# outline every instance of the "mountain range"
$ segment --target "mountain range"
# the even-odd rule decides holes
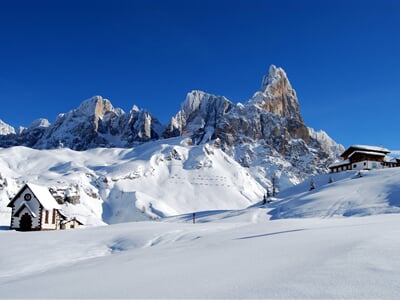
[[[53,124],[46,119],[35,120],[29,127],[16,130],[0,120],[0,147],[23,146],[38,149],[68,148],[79,151],[102,147],[111,147],[130,148],[140,143],[180,136],[190,137],[193,144],[202,144],[215,140],[226,153],[236,159],[243,167],[268,166],[269,171],[266,177],[283,172],[289,175],[290,182],[297,183],[309,175],[327,172],[327,166],[337,158],[343,147],[335,142],[323,131],[317,132],[306,126],[300,113],[300,107],[295,91],[292,87],[284,70],[271,64],[268,74],[264,76],[259,90],[254,93],[253,97],[244,103],[234,104],[224,96],[217,96],[196,90],[188,93],[180,109],[167,125],[161,124],[157,118],[148,111],[134,106],[128,113],[119,108],[114,108],[110,101],[100,96],[93,97],[85,101],[77,108],[65,113],[59,114]]]
[[[196,90],[188,93],[180,108],[167,125],[161,124],[156,117],[146,110],[135,106],[127,113],[119,108],[114,108],[110,101],[99,96],[86,100],[77,108],[59,115],[53,124],[45,119],[36,120],[29,127],[16,129],[0,121],[0,190],[0,211],[6,212],[6,203],[26,181],[51,187],[54,197],[72,214],[84,215],[86,219],[95,218],[94,225],[102,222],[115,223],[143,219],[142,213],[148,217],[155,218],[199,210],[244,208],[260,200],[272,184],[271,178],[277,178],[281,190],[300,183],[310,176],[326,173],[328,165],[334,161],[344,149],[322,131],[316,131],[304,124],[296,94],[290,83],[284,70],[273,65],[263,79],[259,90],[255,92],[252,98],[242,103],[234,103],[222,96],[217,96]],[[221,197],[231,197],[231,206],[227,206]]]

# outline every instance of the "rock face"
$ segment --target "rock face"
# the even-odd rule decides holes
[[[337,144],[323,131],[316,132],[304,124],[295,90],[292,87],[284,70],[273,65],[269,69],[269,73],[263,77],[260,89],[254,93],[253,97],[244,103],[234,104],[223,96],[217,96],[200,91],[193,91],[188,94],[180,109],[165,127],[147,111],[134,106],[128,114],[121,109],[114,108],[109,100],[96,96],[83,102],[79,107],[67,113],[59,115],[52,125],[45,119],[36,120],[29,128],[22,128],[16,133],[12,127],[0,121],[0,148],[20,145],[38,149],[46,149],[66,147],[76,150],[83,150],[99,147],[129,147],[136,144],[164,138],[183,136],[190,137],[193,144],[200,144],[212,141],[244,166],[249,168],[262,184],[267,184],[270,176],[278,176],[292,183],[296,183],[313,174],[327,172],[327,166],[337,158],[343,147]]]
[[[234,104],[224,97],[216,96],[197,91],[189,93],[181,109],[171,121],[164,133],[165,137],[181,135],[191,136],[194,143],[206,142],[213,139],[218,139],[218,143],[223,150],[228,153],[244,166],[262,172],[264,179],[276,175],[294,183],[299,182],[309,175],[326,172],[326,167],[337,158],[343,147],[337,144],[323,131],[317,132],[306,126],[300,113],[299,103],[295,92],[290,83],[284,70],[273,65],[269,68],[269,72],[263,79],[260,89],[245,103]]]
[[[284,70],[273,65],[271,65],[268,74],[264,76],[260,90],[254,94],[250,102],[253,103],[266,111],[284,118],[296,120],[303,124],[303,120],[300,114],[300,109],[295,90],[292,87]]]
[[[209,141],[213,138],[215,129],[223,116],[229,112],[233,105],[228,99],[222,96],[216,96],[200,91],[191,91],[187,96],[182,105],[181,109],[171,120],[163,134],[165,138],[173,137],[182,135],[191,136],[196,144]]]
[[[217,127],[217,136],[226,141],[229,146],[240,140],[246,142],[246,140],[251,141],[262,139],[274,146],[280,153],[284,154],[288,141],[292,139],[301,139],[308,143],[310,142],[310,136],[308,128],[306,127],[300,114],[300,109],[296,94],[283,70],[272,65],[268,75],[264,76],[260,90],[255,93],[252,98],[243,105],[239,104],[232,110],[230,114],[225,115],[223,119]]]
[[[244,165],[251,168],[258,168],[263,165],[266,177],[270,177],[278,173],[279,178],[283,175],[290,181],[295,182],[303,180],[306,176],[319,173],[326,172],[326,166],[337,158],[338,154],[343,151],[343,147],[337,144],[324,132],[317,133],[305,125],[301,116],[299,105],[296,94],[283,70],[272,65],[269,70],[269,74],[263,78],[260,90],[255,93],[244,105],[238,103],[227,115],[226,113],[216,127],[215,134],[222,142],[222,147]]]

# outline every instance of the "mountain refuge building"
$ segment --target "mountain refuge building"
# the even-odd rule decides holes
[[[26,183],[13,198],[8,205],[8,207],[12,208],[10,229],[25,231],[52,230],[60,229],[60,224],[61,216],[59,212],[60,206],[51,194],[49,190],[45,187],[29,183]]]
[[[399,167],[400,165],[400,159],[391,157],[387,154],[391,153],[388,149],[381,147],[362,145],[353,145],[348,148],[341,154],[342,160],[338,162],[334,163],[329,166],[330,171],[333,173],[350,170],[367,170],[384,168]]]

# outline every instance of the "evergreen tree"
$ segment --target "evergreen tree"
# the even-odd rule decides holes
[[[278,184],[278,179],[276,175],[274,175],[271,177],[272,193],[272,197],[275,197],[278,192],[279,185]]]

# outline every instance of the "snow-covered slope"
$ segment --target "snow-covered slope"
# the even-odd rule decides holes
[[[146,143],[130,149],[110,148],[101,148],[78,152],[68,149],[38,150],[22,147],[0,149],[0,212],[2,216],[2,225],[9,225],[9,210],[6,206],[9,200],[26,181],[46,186],[52,189],[66,214],[77,215],[88,224],[114,223],[143,220],[168,216],[197,211],[217,209],[237,209],[244,208],[262,199],[265,191],[242,166],[213,144],[190,145],[190,139],[180,138],[169,139],[167,144],[164,140]]]
[[[361,218],[323,219],[305,219],[269,221],[265,208],[256,207],[245,211],[228,212],[200,217],[197,224],[183,218],[163,222],[138,222],[69,231],[20,233],[0,230],[0,297],[26,299],[143,299],[147,298],[168,299],[371,299],[397,299],[400,292],[399,280],[400,268],[399,215],[385,215]]]
[[[159,141],[144,144],[133,149],[96,149],[78,152],[67,149],[37,150],[21,147],[0,150],[0,268],[0,298],[264,298],[350,299],[363,298],[396,299],[400,292],[398,281],[400,274],[399,241],[400,203],[398,196],[400,192],[400,168],[376,170],[359,174],[353,171],[314,176],[315,188],[310,191],[311,182],[307,181],[279,193],[277,201],[263,206],[260,202],[263,190],[242,167],[213,144],[191,146],[187,138],[174,138],[167,145]],[[53,186],[55,191],[69,190],[67,194],[73,201],[65,199],[64,210],[86,215],[88,223],[101,224],[101,216],[112,223],[133,220],[148,220],[79,230],[23,233],[8,230],[9,213],[5,207],[7,194],[12,194],[25,179]],[[173,215],[154,222],[148,218]],[[196,211],[196,224],[192,224],[192,211]],[[248,208],[231,210],[232,206]]]
[[[279,194],[281,200],[271,205],[273,209],[270,213],[274,218],[335,217],[362,216],[392,213],[400,213],[400,168],[393,168],[391,169],[385,169],[359,172],[357,171],[350,171],[338,173],[321,175],[317,176]],[[315,182],[316,189],[310,190],[311,184],[311,180]]]

